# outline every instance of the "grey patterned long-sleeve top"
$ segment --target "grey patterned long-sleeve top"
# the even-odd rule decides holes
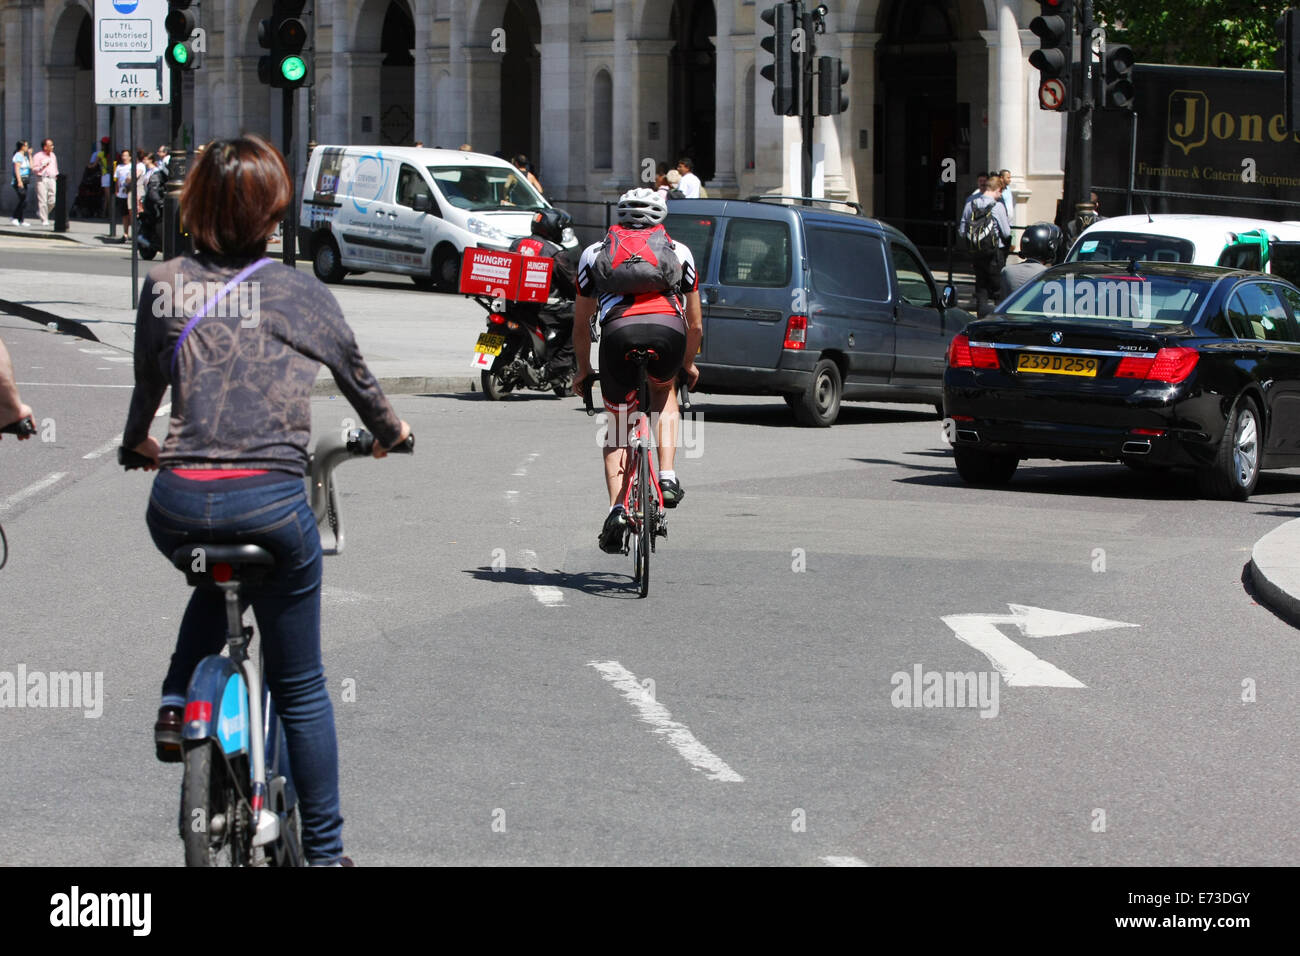
[[[167,386],[172,385],[170,423],[160,458],[161,467],[265,469],[306,475],[310,434],[310,394],[321,363],[330,369],[340,390],[381,445],[393,445],[400,436],[401,423],[365,363],[336,299],[320,281],[274,261],[267,263],[232,290],[193,327],[173,360],[173,351],[187,323],[210,297],[252,261],[188,256],[161,263],[149,272],[140,297],[135,334],[135,384],[122,443],[129,449],[144,441]]]

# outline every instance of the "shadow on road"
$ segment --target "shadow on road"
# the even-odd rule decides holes
[[[692,408],[685,414],[698,413],[706,420],[723,423],[750,424],[768,427],[797,428],[791,412],[779,398],[770,404],[754,405],[731,405],[703,399],[696,393],[692,393]],[[936,421],[934,412],[847,405],[842,405],[834,428],[855,425]]]
[[[575,591],[597,597],[619,599],[638,599],[638,594],[633,585],[631,575],[608,572],[592,572],[570,573],[558,570],[546,571],[510,567],[498,571],[488,566],[463,571],[478,580],[529,587],[534,586],[548,586]]]

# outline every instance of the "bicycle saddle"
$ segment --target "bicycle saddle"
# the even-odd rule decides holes
[[[257,545],[245,544],[193,542],[183,545],[172,553],[173,566],[186,573],[187,580],[191,585],[210,584],[212,580],[246,579],[259,578],[275,566],[275,558],[270,552]],[[219,565],[230,568],[229,577],[215,571]]]

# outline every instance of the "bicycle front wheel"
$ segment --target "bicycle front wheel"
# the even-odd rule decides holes
[[[638,559],[637,578],[642,599],[648,595],[650,571],[650,559],[653,529],[653,504],[651,500],[652,490],[650,486],[649,463],[649,449],[643,446],[638,457],[637,480],[639,503],[639,523],[636,530],[638,541]]]
[[[184,755],[184,770],[182,786],[182,823],[186,867],[212,867],[243,866],[248,864],[250,831],[247,807],[214,740],[206,740],[187,749]]]

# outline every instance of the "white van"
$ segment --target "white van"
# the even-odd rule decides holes
[[[1275,271],[1294,281],[1292,274],[1300,237],[1300,224],[1236,217],[1194,214],[1160,214],[1115,216],[1101,219],[1082,232],[1071,247],[1065,261],[1125,261],[1135,257],[1141,260],[1180,262],[1264,271]]]
[[[526,177],[507,161],[491,156],[457,150],[398,147],[317,145],[308,162],[299,221],[301,256],[312,259],[315,276],[326,282],[339,282],[347,273],[377,271],[411,275],[418,287],[456,292],[462,252],[469,245],[505,250],[515,238],[529,235],[533,213],[550,205],[530,186]],[[563,246],[576,247],[579,241],[571,229],[565,229]]]

